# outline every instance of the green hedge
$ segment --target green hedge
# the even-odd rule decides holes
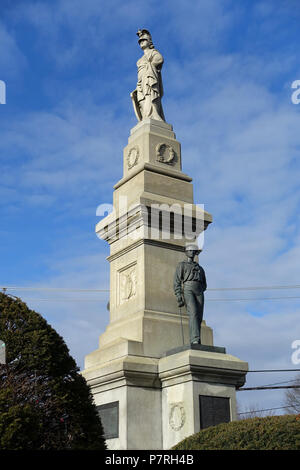
[[[273,416],[261,418],[255,418],[221,424],[216,426],[207,428],[185,439],[172,448],[178,450],[300,450],[300,415],[284,415],[282,416]]]

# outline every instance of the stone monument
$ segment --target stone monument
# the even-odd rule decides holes
[[[196,344],[190,344],[189,317],[184,308],[180,313],[174,292],[174,274],[179,263],[184,262],[186,245],[195,242],[212,221],[212,216],[194,203],[192,179],[182,171],[181,148],[171,125],[165,121],[161,100],[163,95],[161,72],[163,56],[154,48],[149,30],[138,30],[139,44],[145,55],[137,61],[138,73],[137,86],[131,96],[138,123],[131,131],[123,156],[123,178],[114,185],[113,202],[114,210],[96,225],[96,234],[110,244],[110,281],[109,322],[105,332],[100,335],[99,348],[86,356],[83,374],[90,386],[101,417],[109,449],[169,449],[179,441],[205,427],[236,418],[236,389],[244,384],[248,364],[225,352],[225,348],[213,346],[213,330],[201,320],[201,338],[197,338]]]

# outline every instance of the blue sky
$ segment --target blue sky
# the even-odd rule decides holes
[[[214,221],[205,234],[205,248],[200,260],[207,273],[209,287],[299,285],[300,231],[299,209],[300,195],[300,106],[291,102],[291,82],[300,79],[299,44],[300,5],[297,0],[275,1],[170,0],[162,1],[80,0],[2,1],[0,25],[0,79],[5,81],[7,89],[6,104],[0,106],[1,175],[0,196],[0,285],[109,289],[108,246],[95,236],[96,209],[99,204],[112,202],[113,185],[122,177],[122,153],[131,129],[136,123],[129,96],[136,83],[136,62],[140,55],[135,33],[139,27],[151,30],[154,44],[164,56],[163,78],[165,91],[163,102],[167,122],[171,123],[182,146],[183,171],[193,176],[195,200],[213,214]],[[291,342],[300,338],[299,316],[300,300],[206,302],[206,322],[214,328],[215,342],[249,363],[252,369],[293,368]],[[33,308],[41,312],[64,338],[81,368],[84,355],[97,348],[98,338],[108,323],[107,294],[63,293],[59,302],[50,292],[25,292],[17,292]],[[264,408],[282,405],[282,392],[243,392],[240,405]],[[208,293],[206,298],[261,297],[297,296],[298,290]],[[249,374],[248,385],[292,379],[294,374],[264,376]],[[75,298],[81,301],[67,302]]]

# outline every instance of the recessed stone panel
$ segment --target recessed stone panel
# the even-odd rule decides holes
[[[132,299],[136,296],[137,288],[137,263],[133,263],[128,266],[118,271],[118,304],[121,305],[126,302]]]

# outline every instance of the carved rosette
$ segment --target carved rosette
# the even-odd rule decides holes
[[[139,158],[139,148],[138,146],[134,146],[128,151],[127,158],[127,166],[128,170],[129,170],[135,166],[136,165],[137,165]]]
[[[156,147],[156,158],[158,162],[168,164],[173,164],[176,156],[174,149],[169,145],[165,143],[159,143]]]
[[[184,407],[182,402],[177,402],[179,403],[174,403],[170,405],[169,422],[170,427],[174,430],[176,431],[180,430],[183,426],[185,422],[186,418],[186,415]]]

